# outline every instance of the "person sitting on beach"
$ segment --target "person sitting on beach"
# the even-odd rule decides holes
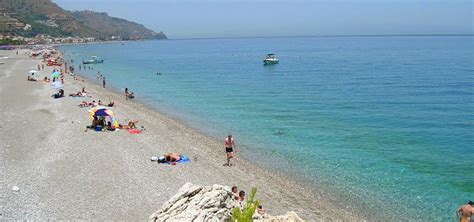
[[[459,219],[460,222],[471,222],[472,216],[474,213],[474,203],[473,201],[469,201],[468,203],[459,207],[456,211],[456,215]]]
[[[64,97],[64,90],[62,89],[60,89],[58,93],[52,95],[53,99],[54,97],[55,99]]]
[[[264,209],[262,205],[258,205],[258,206],[254,213],[252,217],[253,220],[262,220],[267,218],[266,214],[266,210]]]
[[[51,80],[47,77],[45,77],[43,81],[45,83],[49,83]]]
[[[115,129],[115,127],[111,125],[113,124],[109,121],[107,121],[107,130],[112,131],[116,130]]]
[[[239,194],[239,196],[237,200],[241,206],[243,206],[245,199],[245,193],[244,191],[240,191]]]
[[[98,100],[98,104],[99,106],[103,106],[104,104],[100,101],[102,100]]]
[[[98,128],[97,127],[97,126],[101,126],[104,127],[105,123],[104,125],[104,121],[103,119],[99,119],[96,115],[92,121],[92,125],[91,126],[87,126],[87,128],[94,129]]]
[[[133,92],[131,93],[128,92],[128,88],[125,88],[125,94],[126,100],[134,98],[134,93]]]
[[[225,141],[224,145],[227,158],[227,163],[223,165],[226,166],[232,166],[232,164],[230,164],[230,158],[231,160],[234,156],[234,153],[235,143],[232,137],[233,136],[229,134],[226,138]]]
[[[238,200],[239,196],[238,190],[237,186],[234,185],[231,189],[231,191],[233,195],[235,200]]]
[[[36,77],[35,79],[33,73],[32,76],[28,76],[27,79],[29,81],[37,81]]]
[[[262,205],[259,205],[257,209],[257,213],[263,217],[264,216],[265,216],[266,211],[263,207]]]
[[[109,102],[110,103],[106,106],[110,107],[114,107],[114,102],[113,101]]]

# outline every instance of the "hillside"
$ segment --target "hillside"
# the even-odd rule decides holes
[[[123,39],[148,39],[152,38],[161,39],[167,39],[163,33],[157,33],[146,28],[142,25],[122,19],[110,17],[105,13],[98,13],[89,11],[79,12],[71,12],[63,9],[50,0],[0,0],[0,33],[29,37],[39,34],[43,34],[50,35],[54,37],[92,37],[100,39],[106,39],[112,36],[120,37]]]
[[[91,11],[73,11],[73,16],[84,25],[94,30],[100,30],[104,33],[107,33],[108,35],[119,36],[126,39],[138,39],[143,38],[148,39],[152,38],[167,39],[163,32],[157,33],[148,29],[144,26],[140,24],[122,19],[109,16],[107,13],[99,13]]]

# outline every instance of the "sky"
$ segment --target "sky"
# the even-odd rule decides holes
[[[155,31],[162,31],[170,38],[206,38],[239,37],[294,36],[333,35],[404,35],[427,34],[473,34],[473,22],[474,0],[52,0],[66,10],[89,10],[107,13],[112,16],[126,19],[142,24]]]

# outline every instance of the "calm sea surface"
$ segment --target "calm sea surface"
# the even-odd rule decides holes
[[[427,219],[441,221],[455,220],[454,210],[461,204],[474,199],[474,37],[420,37],[322,37],[211,39],[187,40],[150,41],[74,46],[62,46],[68,57],[74,59],[76,71],[80,61],[94,55],[105,59],[105,64],[93,65],[94,70],[79,71],[93,80],[98,69],[106,76],[108,84],[118,90],[128,87],[140,100],[184,121],[221,140],[230,132],[234,135],[246,158],[259,165],[285,172],[313,185],[327,187],[351,206],[363,206],[374,211],[383,209],[392,220],[407,219]],[[276,53],[280,60],[280,64],[265,67],[261,61],[266,53]]]

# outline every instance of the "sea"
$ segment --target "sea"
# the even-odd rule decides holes
[[[305,37],[194,39],[143,41],[61,46],[66,58],[74,60],[75,71],[94,81],[98,70],[106,77],[107,85],[118,92],[126,88],[135,93],[138,100],[188,124],[213,137],[223,140],[227,134],[232,134],[244,158],[262,167],[283,173],[310,186],[323,187],[334,197],[349,208],[355,210],[360,206],[377,217],[394,220],[456,221],[455,209],[474,198],[474,36],[368,36]],[[81,61],[92,56],[106,60],[102,63],[79,68]],[[280,60],[279,64],[263,65],[263,58],[268,53],[275,53]]]

